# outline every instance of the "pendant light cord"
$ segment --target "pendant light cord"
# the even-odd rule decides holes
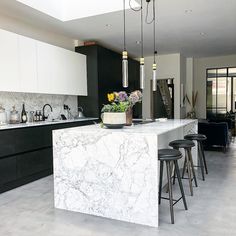
[[[153,0],[153,38],[154,46],[153,44],[154,50],[154,64],[156,64],[156,14],[155,10],[156,10],[155,4],[155,0]]]
[[[124,28],[124,40],[123,38],[124,42],[124,51],[126,51],[126,12],[125,11],[126,9],[125,2],[126,4],[125,0],[123,0],[123,8],[124,6],[123,13],[123,17],[124,23],[123,21],[124,25],[123,28],[124,26],[123,30]]]
[[[144,55],[144,44],[143,29],[143,0],[141,0],[141,56],[143,59]]]
[[[152,24],[154,21],[154,11],[153,13],[153,17],[149,22],[148,18],[149,14],[149,10],[150,2],[147,2],[146,13],[146,19],[145,20],[146,24]],[[153,0],[153,4],[154,2],[154,0]]]

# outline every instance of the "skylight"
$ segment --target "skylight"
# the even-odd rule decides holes
[[[17,0],[17,1],[37,10],[53,17],[62,21],[67,21],[103,14],[123,10],[123,0]],[[139,7],[138,1],[133,0],[132,5],[134,7]],[[130,8],[127,0],[127,4],[126,9]]]

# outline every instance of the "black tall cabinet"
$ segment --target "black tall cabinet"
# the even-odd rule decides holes
[[[115,91],[125,91],[129,93],[132,91],[139,89],[139,62],[133,59],[129,59],[129,86],[126,90],[122,86],[122,59],[121,54],[118,53],[98,45],[93,45],[89,46],[84,46],[76,47],[75,50],[76,52],[81,53],[87,56],[87,63],[88,85],[88,96],[79,96],[78,101],[79,106],[83,107],[85,116],[90,117],[100,117],[101,111],[103,105],[108,103],[107,97],[107,93]],[[138,104],[134,109],[134,118],[142,118],[142,105]]]

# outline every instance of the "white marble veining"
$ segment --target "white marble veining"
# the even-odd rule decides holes
[[[9,118],[9,114],[12,109],[12,106],[16,105],[16,108],[20,113],[22,109],[22,103],[25,102],[26,111],[30,112],[28,111],[42,110],[44,104],[49,103],[53,108],[53,114],[54,118],[58,118],[59,115],[64,113],[63,105],[66,104],[71,108],[71,112],[74,117],[77,113],[78,102],[77,101],[77,96],[55,95],[41,94],[27,93],[5,92],[0,92],[0,102],[6,110]]]
[[[33,127],[38,126],[53,125],[67,123],[79,122],[86,121],[90,121],[94,120],[96,122],[97,119],[98,121],[98,118],[79,118],[81,119],[65,120],[48,121],[36,122],[31,123],[9,124],[0,126],[0,131],[3,130],[15,129],[22,128]]]
[[[158,193],[159,163],[157,159],[159,143],[161,147],[166,146],[171,139],[172,133],[177,138],[183,138],[184,133],[196,126],[196,121],[190,120],[169,120],[166,122],[156,122],[143,125],[137,125],[117,130],[104,129],[98,125],[58,130],[53,132],[54,172],[54,185],[55,207],[62,209],[100,216],[123,221],[151,226],[158,227]]]

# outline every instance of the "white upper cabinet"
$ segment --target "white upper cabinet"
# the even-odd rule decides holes
[[[35,93],[55,94],[72,95],[80,95],[87,96],[87,75],[86,56],[58,47],[45,43],[2,30],[0,30],[0,91],[24,92]]]
[[[66,74],[65,79],[66,77],[65,83],[64,81],[66,91],[70,91],[73,95],[81,94],[79,95],[86,96],[87,94],[87,71],[86,60],[86,56],[81,54],[77,54],[67,50],[64,53],[64,57],[66,60],[72,62],[66,66],[64,66],[64,73]]]
[[[55,69],[55,47],[45,43],[39,42],[37,42],[37,58],[38,78],[38,89],[39,93],[54,94],[55,91],[56,93],[56,89],[54,89],[55,83],[54,85]]]
[[[36,92],[38,91],[37,86],[37,52],[36,41],[27,37],[19,36],[19,72],[20,86],[20,90],[26,92]]]
[[[87,95],[87,77],[86,56],[65,49],[40,42],[37,42],[38,66],[38,88],[41,93],[66,94],[64,95]]]
[[[19,71],[18,44],[18,35],[13,33],[8,32],[0,29],[0,91],[13,91],[18,92],[20,91],[19,78]]]

